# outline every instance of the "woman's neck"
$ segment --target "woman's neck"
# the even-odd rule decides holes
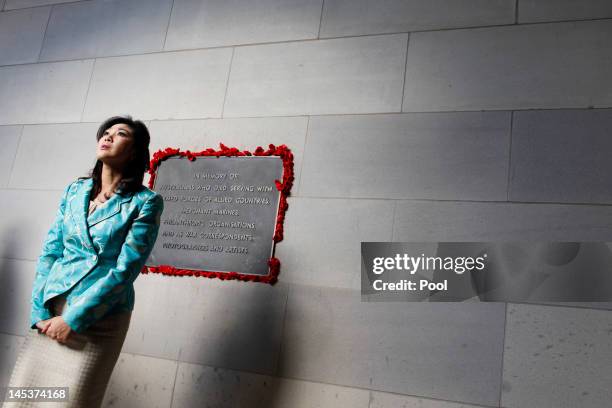
[[[106,192],[113,192],[120,181],[122,177],[122,173],[120,169],[114,168],[110,166],[105,163],[102,168],[101,177],[101,191]]]

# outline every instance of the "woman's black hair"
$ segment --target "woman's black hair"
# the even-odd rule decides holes
[[[149,170],[150,156],[149,150],[150,136],[149,132],[145,124],[139,120],[135,120],[129,115],[110,117],[103,122],[98,129],[96,136],[97,142],[103,136],[105,131],[116,124],[125,124],[131,128],[134,141],[133,148],[133,156],[124,169],[121,179],[116,188],[116,192],[120,194],[128,192],[137,192],[143,188],[144,173]],[[103,163],[98,159],[87,177],[78,177],[81,179],[92,178],[94,183],[90,197],[96,197],[99,193],[101,189],[101,178]]]

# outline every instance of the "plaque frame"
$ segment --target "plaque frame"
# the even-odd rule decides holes
[[[267,149],[259,146],[252,152],[232,147],[219,143],[219,149],[208,148],[195,152],[188,150],[182,151],[178,148],[168,147],[156,151],[150,161],[148,172],[150,176],[148,187],[153,188],[158,168],[163,161],[171,157],[187,157],[188,161],[193,161],[202,156],[207,157],[237,157],[260,156],[278,156],[283,162],[282,180],[274,180],[275,185],[280,194],[275,226],[273,237],[272,254],[268,261],[268,275],[258,275],[248,274],[232,271],[228,272],[184,269],[175,267],[171,265],[149,265],[145,263],[140,273],[144,274],[151,273],[159,273],[172,276],[191,276],[213,278],[224,280],[236,280],[266,283],[273,285],[277,282],[280,271],[280,260],[274,256],[277,243],[283,240],[284,236],[283,226],[286,212],[288,208],[287,198],[290,194],[294,179],[294,165],[293,154],[289,148],[284,144],[277,146],[269,144]]]

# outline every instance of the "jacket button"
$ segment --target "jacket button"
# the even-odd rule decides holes
[[[97,255],[93,255],[95,256],[92,256],[92,259],[95,261],[97,261],[98,258]]]

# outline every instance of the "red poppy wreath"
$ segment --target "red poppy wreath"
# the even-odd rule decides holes
[[[283,225],[288,204],[287,200],[294,180],[293,163],[293,155],[290,149],[285,145],[276,146],[270,143],[267,150],[259,146],[252,152],[232,147],[228,147],[221,143],[219,149],[208,148],[199,152],[183,151],[177,148],[168,147],[155,152],[151,160],[148,172],[150,176],[148,187],[153,189],[160,164],[170,158],[179,158],[186,157],[191,163],[199,157],[232,157],[255,156],[278,156],[282,161],[282,180],[275,179],[274,183],[279,193],[278,207],[276,215],[272,244],[273,249],[275,244],[283,239]],[[225,280],[235,280],[259,282],[273,284],[277,282],[280,269],[280,261],[275,257],[272,250],[272,256],[267,260],[268,274],[251,274],[233,271],[218,271],[180,268],[170,265],[145,265],[142,269],[141,273],[160,273],[165,275],[182,276],[190,276],[214,278]]]

